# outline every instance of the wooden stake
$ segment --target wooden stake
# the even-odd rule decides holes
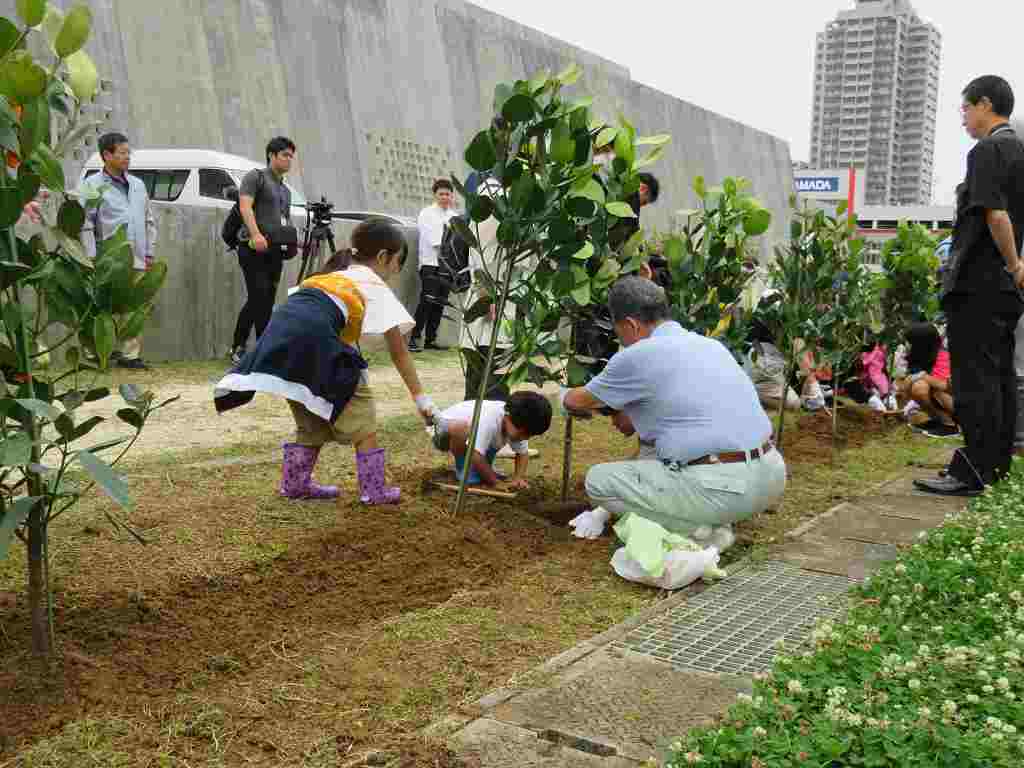
[[[494,498],[513,500],[517,498],[517,493],[501,491],[497,491],[471,486],[467,486],[464,492],[469,494]],[[430,485],[437,488],[450,491],[459,492],[459,484],[448,483],[437,481],[431,481]]]

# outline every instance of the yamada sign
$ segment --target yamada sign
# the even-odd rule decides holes
[[[795,179],[796,191],[800,193],[829,193],[834,194],[840,192],[840,179],[836,176],[824,176],[820,177],[800,177]]]

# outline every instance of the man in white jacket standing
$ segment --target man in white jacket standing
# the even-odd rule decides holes
[[[100,137],[98,147],[105,168],[84,181],[81,190],[83,200],[98,193],[101,199],[98,205],[86,207],[87,214],[82,233],[82,241],[89,258],[96,259],[97,244],[113,236],[123,225],[132,251],[134,270],[142,272],[147,271],[153,262],[157,230],[147,190],[143,181],[127,172],[130,166],[131,152],[128,137],[113,131]],[[120,352],[114,353],[119,367],[144,371],[148,368],[141,356],[141,338],[123,339]]]

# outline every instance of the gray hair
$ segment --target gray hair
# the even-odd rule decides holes
[[[633,318],[647,324],[653,324],[669,318],[670,314],[666,295],[663,289],[651,280],[637,276],[628,276],[618,280],[609,291],[608,304],[613,322],[619,322],[627,318]]]

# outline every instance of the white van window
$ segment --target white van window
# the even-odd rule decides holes
[[[178,170],[157,170],[130,168],[129,173],[140,179],[144,184],[151,200],[162,201],[176,201],[181,194],[188,179],[190,171],[186,169]],[[90,169],[85,174],[86,179],[99,172],[95,169]]]
[[[229,200],[225,193],[227,189],[233,187],[237,188],[236,182],[227,171],[221,169],[199,168],[199,196],[220,200]]]

